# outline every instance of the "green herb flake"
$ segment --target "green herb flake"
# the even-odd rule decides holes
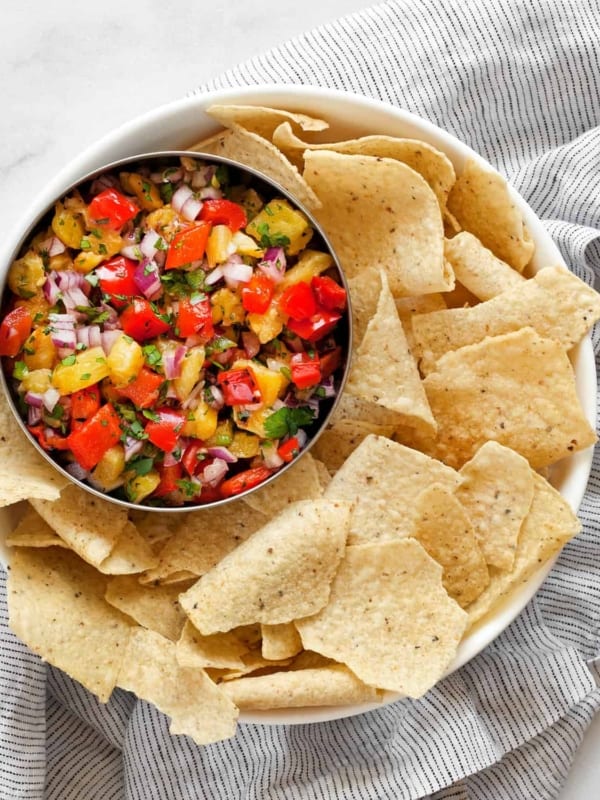
[[[275,412],[267,417],[264,422],[264,428],[267,437],[271,439],[277,439],[281,438],[287,434],[293,436],[297,433],[298,429],[313,422],[315,417],[313,410],[305,405],[304,407],[292,408],[284,407]]]
[[[133,459],[128,463],[128,468],[132,470],[139,476],[143,476],[148,474],[152,469],[154,465],[154,462],[152,458],[144,457],[143,458]]]
[[[61,360],[61,364],[64,366],[71,366],[75,364],[76,362],[76,356],[74,355],[69,355]]]
[[[90,379],[91,377],[91,373],[84,373],[80,376],[80,380],[82,381],[86,381]]]
[[[80,249],[84,251],[88,251],[92,249],[92,246],[90,241],[88,237],[83,237],[81,240],[80,245]]]
[[[22,380],[29,372],[27,365],[22,361],[18,361],[14,363],[13,373],[13,377],[18,380]]]

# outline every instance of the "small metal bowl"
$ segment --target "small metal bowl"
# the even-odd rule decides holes
[[[331,244],[315,217],[298,200],[273,180],[256,170],[233,160],[219,156],[193,151],[170,150],[142,154],[115,161],[89,173],[63,191],[31,222],[8,258],[1,266],[0,283],[2,318],[6,312],[13,295],[7,284],[7,277],[12,262],[24,253],[36,233],[47,228],[57,202],[78,188],[85,195],[91,182],[106,174],[127,166],[139,165],[154,161],[164,169],[165,162],[185,156],[218,165],[225,165],[239,174],[267,200],[278,196],[286,199],[306,216],[315,231],[309,247],[331,254],[339,281],[347,291],[348,302],[339,327],[338,342],[342,347],[343,353],[342,364],[335,373],[336,397],[321,402],[321,415],[305,429],[309,438],[299,455],[257,486],[229,497],[205,503],[176,506],[157,506],[133,502],[100,490],[73,475],[50,453],[44,450],[29,431],[18,409],[16,393],[11,376],[7,377],[5,363],[0,371],[2,388],[16,421],[32,446],[36,448],[40,455],[69,481],[95,496],[129,509],[162,512],[183,512],[219,506],[235,501],[274,482],[308,452],[326,426],[336,407],[344,387],[349,371],[352,348],[352,319],[347,281]]]

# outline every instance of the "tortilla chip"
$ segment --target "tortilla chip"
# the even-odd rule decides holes
[[[293,623],[284,623],[276,625],[261,625],[262,637],[262,654],[265,659],[270,660],[283,660],[297,655],[302,649],[302,644],[298,633]]]
[[[416,363],[410,350],[383,270],[380,274],[381,291],[375,313],[368,324],[361,343],[355,353],[345,391],[359,398],[395,411],[415,424],[436,431],[436,424],[428,404]]]
[[[370,156],[348,155],[323,150],[307,152],[304,176],[323,204],[316,214],[330,239],[347,275],[351,277],[372,266],[381,266],[386,269],[392,294],[400,296],[444,291],[454,286],[454,277],[447,269],[443,255],[443,227],[440,209],[435,195],[422,177],[403,163],[386,158],[381,159]]]
[[[204,636],[187,620],[177,644],[176,654],[179,665],[187,667],[212,668],[234,670],[244,670],[246,666],[242,656],[248,653],[248,645],[232,631]]]
[[[237,547],[263,525],[266,520],[264,515],[247,507],[242,514],[238,503],[224,506],[189,512],[180,518],[179,526],[160,552],[158,565],[140,576],[140,583],[175,583],[198,577],[209,571],[229,553]]]
[[[243,502],[252,508],[270,517],[280,512],[293,503],[302,500],[321,497],[322,490],[317,467],[310,453],[305,453],[284,473],[278,477],[276,481],[242,498]]]
[[[468,159],[463,172],[457,179],[449,195],[448,202],[448,210],[454,215],[461,227],[473,234],[499,258],[521,273],[531,259],[534,251],[534,244],[523,221],[522,214],[513,200],[507,183],[501,175],[473,159]]]
[[[365,421],[370,425],[392,431],[407,420],[397,413],[391,410],[343,392],[332,418],[335,423],[342,420]],[[382,431],[371,431],[385,435]]]
[[[61,489],[69,483],[68,479],[51,466],[37,451],[18,426],[3,392],[0,392],[0,508],[31,498],[51,501],[59,499]]]
[[[8,546],[19,547],[42,547],[56,546],[64,548],[68,548],[68,546],[39,515],[31,506],[28,506],[23,517],[20,520],[16,528],[6,537],[5,542]]]
[[[594,322],[600,318],[600,295],[567,270],[559,267],[549,267],[540,271],[532,278],[473,308],[444,310],[418,316],[413,319],[413,330],[421,362],[421,369],[427,373],[434,369],[438,360],[446,353],[480,341],[487,336],[497,336],[529,326],[535,329],[540,336],[558,341],[567,351],[581,340]]]
[[[111,575],[125,575],[142,572],[157,566],[158,559],[151,546],[139,532],[134,524],[128,520],[115,545],[109,556],[97,565],[97,569],[104,574]]]
[[[284,122],[292,130],[290,122],[304,131],[324,131],[330,126],[326,121],[300,113],[296,113],[284,110],[261,106],[243,105],[225,105],[213,104],[207,109],[207,113],[226,127],[236,125],[256,134],[267,140],[271,140],[275,129]]]
[[[372,686],[398,692],[409,697],[420,697],[440,679],[453,658],[466,625],[467,615],[447,594],[442,584],[442,569],[414,538],[349,546],[332,586],[330,601],[320,612],[309,618],[296,621],[304,646],[346,664],[359,679]]]
[[[324,496],[329,500],[353,504],[348,544],[357,544],[395,539],[411,535],[415,500],[422,490],[434,482],[442,484],[452,491],[460,481],[459,475],[452,469],[422,453],[382,437],[369,435],[359,445],[336,473]]]
[[[454,288],[452,291],[444,293],[444,300],[447,308],[465,308],[477,305],[480,303],[479,299],[463,285],[457,280],[456,280]]]
[[[295,135],[290,124],[284,122],[273,132],[273,141],[300,170],[305,150],[327,150],[343,154],[369,156],[392,159],[403,163],[422,176],[435,194],[441,209],[445,209],[450,190],[456,178],[453,165],[446,155],[429,144],[418,140],[381,135],[372,135],[340,142],[314,144],[304,142]]]
[[[112,552],[128,522],[126,511],[115,505],[100,499],[76,486],[70,485],[62,491],[59,499],[54,501],[31,499],[31,504],[52,529],[85,561],[98,567]]]
[[[141,536],[148,542],[155,553],[160,553],[168,539],[173,535],[175,531],[181,524],[182,518],[179,513],[162,511],[160,513],[144,511],[140,512],[134,511],[130,513],[130,518],[134,523]]]
[[[439,427],[434,454],[447,464],[459,468],[488,440],[494,440],[520,453],[535,468],[547,466],[595,443],[596,437],[585,417],[577,396],[573,367],[559,342],[542,338],[530,327],[519,331],[485,339],[481,342],[446,354],[437,363],[437,371],[428,375],[424,382],[428,398]]]
[[[468,513],[487,563],[500,569],[512,570],[521,525],[531,506],[534,488],[533,474],[527,460],[513,451],[495,442],[491,441],[484,444],[470,460],[460,470],[462,481],[456,492],[456,496]]]
[[[476,297],[480,300],[485,301],[511,288],[519,286],[525,280],[522,275],[506,263],[499,259],[474,236],[471,233],[464,231],[450,239],[446,239],[444,251],[446,259],[450,262],[457,280]]]
[[[422,492],[417,498],[413,535],[421,544],[433,559],[443,567],[442,582],[449,595],[464,608],[476,599],[489,583],[488,569],[481,549],[477,542],[472,524],[465,510],[457,498],[443,486],[433,484]]]
[[[331,481],[331,475],[327,467],[324,462],[318,459],[314,458],[314,462],[317,469],[318,476],[321,489],[321,496]]]
[[[322,706],[335,706],[378,701],[380,698],[376,690],[360,681],[352,672],[342,665],[335,665],[312,669],[276,672],[268,675],[246,677],[223,684],[222,689],[237,707],[244,709],[265,709]]]
[[[92,692],[103,702],[107,702],[114,687],[130,634],[131,623],[124,615],[104,601],[106,579],[70,551],[52,547],[41,551],[18,547],[12,555],[8,581],[9,624],[18,637],[42,658],[65,672]]]
[[[489,569],[491,580],[489,586],[467,610],[469,614],[469,622],[473,624],[495,607],[515,588],[526,582],[540,566],[557,553],[572,538],[581,530],[581,524],[561,495],[540,475],[532,472],[534,483],[533,499],[530,510],[523,523],[518,540],[513,567],[510,572],[493,568]]]
[[[414,336],[412,329],[412,317],[416,314],[427,313],[434,311],[445,309],[446,305],[444,297],[441,293],[432,293],[432,294],[404,297],[395,299],[396,309],[404,330],[404,331],[411,353],[415,354]]]
[[[379,426],[357,420],[347,420],[343,419],[338,421],[332,421],[313,446],[313,452],[323,460],[332,475],[339,469],[350,455],[361,443],[365,438],[371,434],[390,437],[394,429],[392,426]],[[325,491],[331,482],[331,478],[324,490]]]
[[[350,293],[353,330],[353,342],[355,350],[361,344],[369,323],[374,316],[376,312],[382,289],[382,270],[374,266],[363,270],[348,281]]]
[[[283,623],[315,612],[327,602],[331,582],[343,553],[347,532],[349,507],[341,503],[317,500],[296,503],[274,518],[220,562],[180,597],[180,604],[196,628],[206,635],[256,622],[271,624]]]
[[[241,127],[232,124],[231,128],[197,144],[188,149],[222,156],[235,160],[262,173],[280,185],[309,210],[314,211],[320,207],[320,201],[300,173],[270,141]]]
[[[201,669],[191,669],[178,666],[174,643],[152,631],[138,629],[131,638],[118,679],[118,685],[122,688],[133,692],[140,698],[152,703],[161,711],[171,718],[170,733],[190,736],[197,744],[203,745],[229,738],[235,734],[238,712],[235,706]]]
[[[174,641],[179,638],[186,619],[178,604],[178,596],[181,591],[181,586],[142,586],[135,575],[121,575],[108,580],[105,598],[107,602],[133,619],[143,627],[155,631],[165,637]]]

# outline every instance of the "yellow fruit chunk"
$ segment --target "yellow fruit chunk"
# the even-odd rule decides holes
[[[102,347],[94,347],[63,359],[55,368],[52,374],[52,384],[57,388],[61,395],[66,395],[95,384],[109,375],[109,369],[106,357]]]
[[[142,348],[135,340],[123,333],[112,347],[106,360],[108,365],[109,375],[111,379],[116,386],[124,386],[133,381],[137,376],[144,365],[145,361]]]

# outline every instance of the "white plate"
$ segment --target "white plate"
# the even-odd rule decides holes
[[[422,139],[446,153],[459,172],[467,158],[483,159],[449,133],[410,113],[364,97],[318,87],[273,85],[224,90],[191,97],[161,107],[122,126],[80,154],[47,185],[24,215],[21,224],[15,227],[15,236],[4,243],[0,256],[0,263],[4,263],[18,242],[20,234],[39,213],[71,184],[87,173],[120,158],[163,149],[185,149],[219,129],[219,125],[204,112],[213,103],[241,103],[279,107],[323,117],[330,122],[331,128],[324,136],[332,139],[377,133]],[[462,641],[448,674],[466,663],[496,638],[520,612],[535,593],[555,562],[551,561],[544,565],[497,609],[492,617],[479,623]],[[365,704],[332,708],[290,709],[260,712],[242,712],[241,723],[290,724],[322,721],[354,715],[381,706]],[[591,467],[593,448],[587,448],[553,469],[552,481],[575,512],[581,503]],[[577,390],[587,419],[595,428],[596,376],[593,350],[589,338],[572,352],[577,378]],[[515,191],[514,198],[520,208],[536,246],[533,269],[565,263],[542,224],[522,198]],[[12,527],[17,509],[0,509],[0,560],[7,563],[8,551],[1,541]],[[396,697],[390,694],[385,701],[391,702]]]

